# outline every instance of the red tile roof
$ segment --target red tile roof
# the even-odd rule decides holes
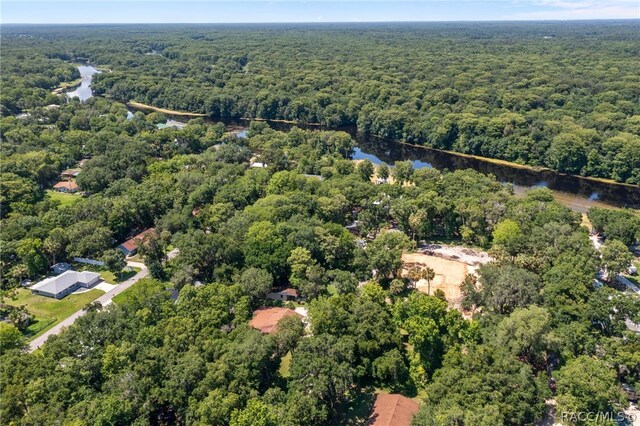
[[[67,181],[61,181],[57,183],[52,187],[55,189],[60,189],[65,188],[71,191],[75,191],[79,189],[79,187],[75,181],[71,180]]]
[[[278,322],[285,317],[292,315],[297,315],[301,320],[303,316],[290,309],[278,307],[272,307],[260,309],[254,312],[252,320],[249,323],[252,327],[264,333],[272,333],[276,331]]]
[[[136,250],[142,241],[145,237],[145,236],[149,235],[155,231],[155,228],[148,228],[148,229],[140,233],[128,240],[120,245],[130,252]]]
[[[367,423],[368,426],[410,426],[413,417],[419,410],[419,404],[416,402],[399,394],[385,394],[378,394],[371,414]]]

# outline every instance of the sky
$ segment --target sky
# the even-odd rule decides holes
[[[30,23],[34,24],[51,23],[71,24],[92,23],[245,23],[268,22],[374,22],[397,21],[482,21],[505,20],[565,20],[588,19],[640,19],[640,0],[425,0],[403,1],[379,0],[354,0],[350,1],[334,0],[189,0],[185,1],[165,0],[0,0],[0,23]]]

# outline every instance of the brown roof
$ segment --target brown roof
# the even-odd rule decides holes
[[[77,190],[80,188],[79,187],[74,180],[70,180],[68,181],[60,181],[53,186],[54,189],[58,189],[65,188],[71,190]]]
[[[140,244],[145,237],[155,231],[155,228],[148,228],[148,229],[140,233],[128,240],[120,245],[129,251],[132,251],[138,248],[139,242]]]
[[[413,417],[419,410],[419,404],[416,402],[399,394],[387,394],[379,393],[377,397],[367,424],[369,426],[410,426]]]
[[[281,293],[286,295],[289,296],[297,298],[298,296],[298,292],[296,289],[292,288],[283,288],[285,289],[280,288],[282,289],[277,289],[268,294],[279,294]]]
[[[271,307],[258,310],[253,313],[253,317],[249,324],[254,328],[264,333],[272,333],[276,331],[278,322],[283,318],[291,315],[295,315],[302,319],[302,315],[290,309],[278,307]]]

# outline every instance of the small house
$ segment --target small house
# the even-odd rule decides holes
[[[75,181],[76,180],[70,180],[60,181],[53,186],[53,189],[56,191],[66,193],[74,193],[78,192],[80,188],[79,187]]]
[[[100,281],[100,276],[98,273],[87,271],[78,272],[69,270],[57,276],[45,279],[35,284],[30,288],[33,294],[40,295],[57,299],[61,299],[80,288],[90,288]]]
[[[61,173],[61,177],[69,179],[74,178],[76,178],[80,172],[80,170],[78,169],[66,169]]]
[[[116,247],[121,251],[127,256],[135,255],[137,252],[140,244],[144,241],[145,237],[149,236],[155,232],[155,228],[149,228],[144,231],[136,235],[128,240]]]
[[[268,167],[266,163],[258,162],[252,162],[251,164],[250,162],[250,167],[253,168],[264,168]]]
[[[279,291],[268,293],[265,297],[272,300],[283,301],[297,301],[299,297],[297,290],[292,288],[286,288]]]
[[[71,265],[68,263],[64,262],[60,262],[51,266],[51,268],[56,275],[59,275],[71,269]]]

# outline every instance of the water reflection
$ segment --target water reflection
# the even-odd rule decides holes
[[[91,88],[92,75],[96,74],[101,72],[95,68],[91,66],[79,66],[78,69],[81,75],[81,84],[74,90],[66,93],[68,97],[78,97],[81,101],[85,101],[93,96]]]

